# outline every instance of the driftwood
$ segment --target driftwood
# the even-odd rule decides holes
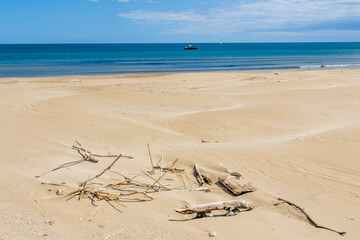
[[[198,181],[200,186],[201,186],[205,183],[209,184],[210,185],[212,184],[212,180],[208,177],[202,174],[199,169],[196,163],[194,164],[194,168],[193,170],[194,174]]]
[[[225,172],[231,174],[229,175],[234,176],[239,179],[243,176],[238,172],[234,171],[233,171],[226,168],[225,168],[223,164],[219,163],[220,166],[224,168]]]
[[[80,184],[80,187],[85,185],[86,183],[87,182],[88,182],[92,180],[96,179],[102,175],[107,171],[109,171],[116,162],[121,158],[122,154],[118,155],[116,159],[106,168],[99,174],[88,180]]]
[[[185,208],[179,209],[175,209],[176,212],[183,214],[201,213],[199,214],[205,213],[211,216],[211,211],[216,210],[227,210],[228,212],[239,211],[243,210],[244,211],[248,211],[253,209],[254,207],[253,203],[249,202],[245,200],[232,200],[228,201],[216,202],[210,203],[197,205],[187,206]],[[201,216],[205,216],[203,215],[198,215]]]
[[[223,177],[219,177],[219,182],[223,185],[236,196],[240,195],[244,193],[255,191],[256,189],[250,182],[246,184],[242,185],[238,182],[236,182],[237,180],[233,178]]]
[[[191,191],[200,191],[208,192],[212,191],[208,188],[202,187],[198,188],[192,188]]]
[[[37,177],[39,177],[56,170],[86,161],[97,163],[99,157],[108,158],[112,158],[112,163],[93,177],[81,183],[79,187],[68,186],[65,182],[55,183],[42,182],[41,184],[52,186],[72,188],[72,190],[66,192],[61,188],[56,190],[56,195],[38,199],[36,201],[48,199],[63,198],[69,200],[75,198],[79,200],[84,199],[90,200],[92,205],[96,207],[92,214],[88,217],[90,222],[94,219],[103,203],[105,202],[118,211],[123,212],[114,205],[119,205],[125,207],[127,207],[120,202],[130,202],[151,201],[155,199],[150,193],[161,191],[167,191],[177,189],[173,187],[169,187],[165,184],[161,183],[161,179],[163,179],[166,174],[171,174],[176,175],[184,188],[186,190],[186,184],[183,175],[189,180],[184,169],[175,168],[178,159],[164,164],[163,156],[155,167],[154,167],[150,150],[150,145],[148,145],[148,151],[152,169],[151,173],[154,174],[156,170],[160,169],[160,175],[156,177],[144,171],[130,178],[119,172],[115,171],[112,169],[120,158],[133,158],[122,154],[114,155],[109,154],[105,155],[94,154],[86,149],[77,141],[77,146],[73,146],[73,149],[77,151],[82,157],[82,159],[76,161],[65,163]],[[100,177],[108,173],[114,173],[121,176],[121,178],[118,177],[106,179],[104,183]],[[133,180],[140,176],[144,176],[152,180],[152,182],[144,182]],[[51,188],[50,191],[55,190]]]
[[[276,203],[274,204],[275,206],[280,204],[282,203],[286,203],[291,206],[300,211],[304,214],[310,223],[312,225],[316,227],[316,228],[320,228],[335,232],[342,236],[346,234],[346,232],[343,232],[337,231],[333,229],[329,228],[319,225],[306,213],[304,209],[293,203],[284,199],[280,198],[277,199],[282,202]]]
[[[144,191],[145,193],[157,183],[170,171],[167,171],[161,175],[157,180]],[[171,169],[176,163],[178,160],[179,159],[176,159],[169,168]]]
[[[40,175],[35,176],[35,178],[39,178],[51,172],[67,167],[73,166],[86,161],[94,163],[96,163],[99,161],[95,158],[98,157],[118,157],[118,155],[109,155],[111,154],[105,155],[95,154],[85,149],[82,144],[77,141],[75,142],[79,145],[77,146],[72,146],[72,149],[76,150],[82,157],[82,159],[65,163],[62,164],[57,167],[50,170]],[[123,155],[121,156],[123,157],[132,159],[134,157]]]
[[[151,165],[152,169],[153,172],[154,170],[154,166],[151,153],[150,149],[150,145],[148,144],[147,143],[148,152]]]

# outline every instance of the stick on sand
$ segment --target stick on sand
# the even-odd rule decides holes
[[[310,223],[311,224],[317,228],[320,228],[335,232],[342,236],[346,234],[346,232],[343,232],[337,231],[333,229],[329,228],[319,225],[306,213],[304,209],[293,203],[284,199],[280,198],[277,199],[282,202],[276,203],[274,204],[275,206],[280,204],[282,203],[286,203],[291,206],[300,211],[304,214]]]

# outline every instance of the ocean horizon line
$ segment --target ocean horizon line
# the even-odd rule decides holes
[[[135,73],[150,73],[157,72],[162,73],[191,72],[235,71],[285,69],[302,69],[360,67],[360,42],[321,42],[311,43],[307,42],[297,43],[287,43],[191,43],[198,46],[198,50],[183,50],[187,43],[149,43],[145,44],[139,43],[94,44],[90,43],[76,44],[20,44],[0,45],[0,77],[60,76],[79,75],[103,75]]]
[[[191,41],[187,42],[148,42],[150,43],[144,42],[66,42],[60,43],[62,42],[53,43],[49,42],[49,43],[42,42],[44,43],[0,43],[0,45],[68,45],[95,44],[93,45],[100,44],[98,45],[105,44],[103,45],[110,44],[187,44],[191,43],[202,44],[221,44],[234,44],[288,44],[295,43],[293,44],[310,43],[315,43],[313,44],[322,43],[360,43],[360,41],[301,41],[279,42],[230,42],[226,41],[210,42],[200,42]]]

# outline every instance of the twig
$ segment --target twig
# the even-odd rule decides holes
[[[161,157],[161,161],[160,172],[160,177],[162,175],[163,167],[163,154]],[[161,184],[160,180],[159,183],[160,184]]]
[[[73,161],[62,164],[57,167],[46,172],[40,175],[35,176],[35,178],[39,178],[49,173],[65,167],[66,167],[76,164],[83,162],[87,160],[87,158],[85,158],[75,161]]]
[[[273,204],[276,206],[282,203],[286,203],[291,206],[300,211],[304,214],[310,223],[311,224],[317,228],[320,228],[335,232],[342,236],[346,234],[346,232],[343,232],[337,231],[333,229],[329,228],[319,225],[306,213],[304,209],[293,203],[281,198],[279,198],[277,199],[282,202],[277,203]]]
[[[175,173],[181,184],[184,189],[186,190],[186,188],[183,182],[183,181],[180,176],[179,173]]]
[[[184,189],[186,189],[186,184],[182,176],[182,173],[177,173],[179,176],[183,184]]]
[[[154,167],[153,163],[150,149],[150,145],[148,144],[147,143],[149,158],[151,163],[152,169],[152,171],[154,171]]]
[[[205,183],[209,184],[210,185],[212,184],[212,180],[208,177],[202,174],[199,169],[196,163],[194,165],[194,173],[195,177],[197,177],[200,187],[201,186]]]
[[[188,177],[185,171],[184,174],[188,181],[191,188],[192,190],[193,188],[189,178]]]
[[[112,163],[99,174],[92,178],[87,181],[89,181],[93,180],[99,177],[105,173],[106,171],[110,170],[113,165],[121,158],[122,154],[120,154]],[[82,186],[86,183],[84,182],[85,183],[80,184],[80,186]]]
[[[163,178],[169,171],[166,171],[165,173],[158,178],[158,180],[157,180],[144,191],[145,192],[146,192],[151,188]],[[178,160],[177,158],[172,164],[170,168],[171,169],[175,164]]]
[[[208,192],[212,191],[208,188],[202,187],[200,188],[193,188],[189,191],[200,191]]]
[[[89,222],[90,220],[91,222],[97,213],[99,209],[104,201],[103,199],[94,211],[89,218]]]
[[[196,162],[194,165],[194,173],[197,178],[199,182],[200,187],[201,186],[205,183],[203,178],[198,168]]]
[[[83,148],[82,144],[80,144],[77,140],[76,143],[81,147],[76,146],[72,146],[73,149],[78,151],[82,151],[85,152],[85,156],[92,157],[116,157],[119,155],[113,155],[115,154],[111,155],[110,153],[107,155],[95,154],[89,151],[84,148]],[[122,155],[122,157],[132,159],[134,158],[132,156]]]
[[[155,181],[157,180],[155,179],[145,172],[143,170],[142,173],[143,173],[148,177]],[[170,189],[166,187],[162,184],[159,182],[159,186],[160,186],[166,189],[166,190],[170,190]]]

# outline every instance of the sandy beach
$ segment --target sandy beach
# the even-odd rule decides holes
[[[328,239],[360,239],[360,69],[326,69],[312,70],[164,74],[142,75],[49,77],[37,78],[0,78],[0,239],[169,239],[209,239],[209,233],[216,232],[214,239],[244,239],[251,240],[274,239]],[[131,177],[142,171],[151,170],[147,147],[149,143],[154,161],[164,157],[165,163],[179,159],[176,168],[183,168],[196,187],[192,169],[195,162],[214,182],[225,173],[219,163],[232,170],[240,172],[245,180],[251,182],[258,190],[239,196],[231,195],[218,184],[206,185],[212,192],[189,191],[190,183],[184,189],[176,175],[170,173],[161,181],[175,189],[153,193],[155,200],[146,202],[128,202],[118,211],[108,204],[103,204],[92,221],[87,221],[95,209],[89,199],[44,198],[56,196],[55,191],[60,188],[65,192],[77,189],[80,182],[96,175],[113,161],[104,157],[97,164],[86,162],[57,170],[39,178],[34,177],[64,163],[79,160],[80,156],[72,147],[76,140],[95,153],[127,154],[134,159],[121,158],[114,166],[114,170]],[[253,211],[241,212],[235,216],[192,219],[194,215],[182,215],[173,210],[184,206],[233,199],[245,199],[255,204]],[[273,206],[279,197],[298,204],[320,225],[346,232],[345,236],[312,226],[300,212],[285,204]],[[120,176],[108,173],[101,176],[102,181],[109,181]],[[40,182],[65,183],[60,186],[45,185]]]

